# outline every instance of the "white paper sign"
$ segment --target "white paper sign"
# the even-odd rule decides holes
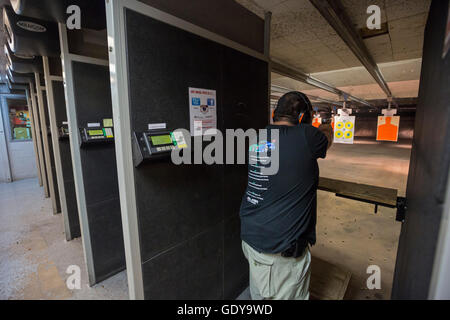
[[[190,119],[190,131],[192,136],[201,136],[208,130],[217,128],[217,106],[216,91],[207,89],[195,88],[189,88],[189,97]]]
[[[334,120],[334,143],[353,144],[354,140],[355,120],[355,116],[336,116]]]
[[[152,124],[148,124],[148,130],[165,129],[166,129],[166,123],[154,123]]]
[[[397,109],[382,109],[382,114],[385,116],[395,116],[397,113]]]

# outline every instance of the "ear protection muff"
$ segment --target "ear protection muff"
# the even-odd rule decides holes
[[[300,114],[299,119],[299,123],[305,123],[309,124],[312,123],[312,113],[313,109],[312,105],[309,100],[310,99],[307,99],[305,95],[299,92],[296,92],[297,96],[301,97],[301,98],[305,103],[307,107],[307,111],[303,113]]]
[[[299,118],[299,123],[302,123],[302,121],[304,117],[305,114],[303,113],[301,113],[301,116]]]

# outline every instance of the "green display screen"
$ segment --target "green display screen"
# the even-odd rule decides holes
[[[102,136],[104,135],[103,130],[88,130],[89,137],[90,136]]]
[[[151,141],[154,146],[165,145],[169,144],[173,144],[172,140],[170,135],[161,135],[159,136],[150,136]]]

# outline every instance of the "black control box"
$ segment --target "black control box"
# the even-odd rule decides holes
[[[173,150],[187,148],[187,144],[184,135],[180,132],[173,132],[165,130],[151,130],[143,132],[135,132],[133,138],[133,159],[135,167],[139,166],[143,162],[147,160],[168,158]]]
[[[112,127],[90,127],[86,128],[79,128],[80,136],[80,142],[81,146],[100,144],[109,143],[114,143],[114,131]]]

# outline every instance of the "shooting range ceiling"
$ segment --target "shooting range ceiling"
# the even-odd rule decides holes
[[[272,58],[310,74],[319,79],[364,99],[384,99],[385,95],[361,63],[309,0],[235,0],[262,18],[265,11],[272,11],[271,50]],[[419,84],[424,30],[431,0],[340,0],[349,18],[356,29],[364,29],[368,15],[366,11],[369,5],[375,4],[380,6],[382,23],[387,23],[387,31],[383,34],[364,39],[365,44],[379,66],[395,97],[417,97]],[[337,100],[336,96],[297,81],[273,74],[273,83],[278,85]],[[0,36],[0,76],[4,77],[5,73],[4,67],[6,60],[3,51],[5,39],[1,14]],[[9,0],[0,0],[0,7],[9,4]]]
[[[311,74],[316,78],[333,85],[344,91],[367,100],[377,99],[381,99],[385,98],[385,94],[363,66],[317,73]],[[417,97],[418,95],[422,58],[394,62],[382,63],[378,65],[388,84],[393,94],[396,98],[402,98]],[[338,100],[337,96],[304,83],[285,77],[276,74],[272,74],[272,82],[277,85],[287,88],[303,91],[309,94],[326,98],[332,100]]]
[[[271,44],[271,55],[274,59],[310,74],[319,79],[365,99],[378,99],[386,97],[382,90],[378,88],[374,80],[347,46],[309,0],[235,0],[262,18],[266,10],[272,12]],[[381,7],[381,23],[387,23],[386,33],[362,40],[379,66],[395,97],[416,97],[418,93],[424,32],[431,0],[340,0],[351,22],[358,30],[366,27],[366,21],[369,16],[366,12],[369,5],[375,4]],[[316,95],[325,96],[337,100],[336,96],[325,93],[310,86],[273,74],[273,83],[294,89],[316,91]]]

